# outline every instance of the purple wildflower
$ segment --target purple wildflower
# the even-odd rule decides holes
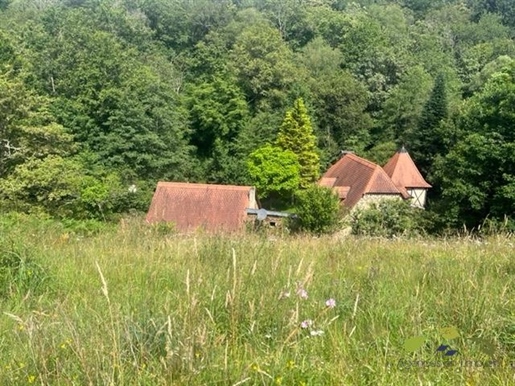
[[[298,293],[299,297],[303,299],[307,299],[308,298],[308,294],[306,290],[302,288],[299,288],[297,291],[297,295]]]
[[[336,302],[335,299],[331,298],[327,300],[326,299],[325,305],[329,308],[333,308],[336,306]]]
[[[313,322],[312,320],[308,319],[306,320],[304,320],[301,324],[301,328],[306,329],[311,326],[312,326]]]

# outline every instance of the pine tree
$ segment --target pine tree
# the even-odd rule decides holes
[[[289,150],[297,155],[301,169],[300,170],[300,187],[305,188],[314,182],[319,178],[320,168],[320,162],[319,155],[317,151],[316,140],[307,110],[302,99],[300,98],[295,101],[293,108],[287,112],[284,120],[279,130],[277,141],[277,146],[284,150]]]
[[[435,80],[434,86],[428,100],[425,105],[419,122],[418,129],[413,134],[409,144],[409,150],[411,151],[417,165],[422,172],[427,175],[432,166],[435,156],[443,150],[443,142],[439,128],[443,120],[447,117],[448,109],[445,81],[443,74],[439,74]]]

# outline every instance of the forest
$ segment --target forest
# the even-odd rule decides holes
[[[487,223],[515,229],[515,9],[514,0],[39,0],[0,0],[0,210],[45,214],[62,219],[109,219],[121,213],[147,210],[154,187],[159,180],[241,184],[255,184],[248,160],[259,155],[274,157],[274,144],[288,111],[302,99],[316,138],[316,166],[322,173],[345,149],[383,165],[399,147],[405,146],[431,186],[425,215],[431,220],[431,230],[477,228]]]

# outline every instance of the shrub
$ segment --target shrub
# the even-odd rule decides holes
[[[377,203],[373,203],[365,209],[357,210],[353,212],[350,219],[352,231],[352,234],[358,235],[387,237],[404,236],[413,236],[422,233],[422,210],[410,206],[409,202],[397,200],[383,200]]]
[[[329,233],[336,230],[340,221],[340,205],[338,196],[332,190],[328,188],[316,185],[312,185],[306,189],[298,191],[295,196],[295,210],[298,216],[292,225],[299,230],[317,234]]]

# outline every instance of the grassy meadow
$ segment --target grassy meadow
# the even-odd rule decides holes
[[[137,220],[128,220],[90,235],[71,231],[57,223],[23,217],[6,217],[0,221],[0,385],[442,385],[510,385],[515,383],[515,240],[508,237],[493,237],[479,241],[467,238],[406,240],[251,235],[215,236],[204,235],[178,236],[161,227],[150,227]],[[446,333],[445,327],[460,333]]]

